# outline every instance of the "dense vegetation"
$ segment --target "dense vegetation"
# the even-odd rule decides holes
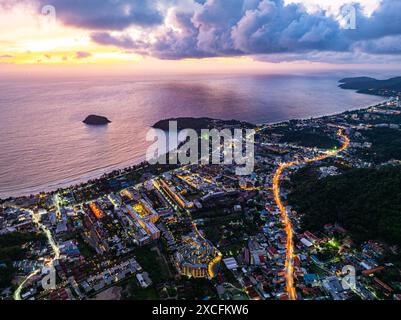
[[[0,236],[0,261],[5,260],[18,260],[24,258],[25,249],[23,247],[24,244],[34,241],[45,241],[45,237],[41,234],[31,233],[24,233],[14,232],[6,234]]]
[[[282,143],[288,142],[291,143],[306,147],[315,147],[325,149],[331,149],[340,146],[340,142],[330,136],[320,128],[303,128],[298,130],[294,130],[287,126],[280,126],[270,129],[264,133],[269,134],[277,134],[281,135],[279,142]]]
[[[356,90],[360,93],[375,94],[381,95],[390,96],[394,95],[401,91],[401,77],[397,77],[384,80],[378,80],[373,78],[365,77],[357,77],[355,78],[347,78],[340,80],[340,87],[344,89],[351,89]]]
[[[294,143],[301,146],[310,147],[315,147],[325,149],[331,149],[337,146],[337,148],[340,144],[339,142],[326,135],[324,132],[312,131],[305,129],[300,131],[289,131],[285,133],[280,142],[284,143],[285,142]]]
[[[13,266],[11,261],[7,260],[8,261],[0,262],[0,289],[10,287],[16,271],[16,270]]]
[[[13,267],[12,262],[17,260],[21,260],[25,258],[27,249],[24,248],[24,245],[30,242],[37,241],[45,241],[45,237],[43,234],[29,233],[23,233],[15,232],[1,235],[0,236],[0,288],[9,287],[16,271]]]
[[[384,162],[395,159],[396,160],[401,160],[401,133],[399,130],[387,128],[375,128],[364,132],[364,136],[368,138],[368,141],[372,142],[372,148],[367,152],[367,156],[368,156],[374,161],[378,163]]]
[[[299,174],[294,177],[294,190],[289,196],[289,201],[299,212],[303,214],[302,223],[306,229],[321,230],[326,223],[339,223],[348,230],[357,242],[373,239],[380,239],[392,244],[401,244],[401,167],[385,167],[380,169],[359,169],[351,170],[342,175],[319,180],[315,175]]]
[[[223,127],[221,128],[232,126],[247,128],[254,128],[255,126],[249,123],[236,120],[225,120],[213,119],[205,117],[201,118],[185,117],[180,118],[172,118],[158,121],[151,127],[162,130],[167,131],[169,130],[169,122],[173,121],[177,122],[177,126],[178,130],[191,129],[198,131],[204,129],[210,129],[218,127]]]
[[[157,247],[149,246],[139,247],[135,249],[135,256],[138,262],[144,270],[148,272],[150,277],[154,283],[157,283],[168,280],[170,278],[169,269],[168,265],[166,263],[163,258],[159,255],[157,251]]]

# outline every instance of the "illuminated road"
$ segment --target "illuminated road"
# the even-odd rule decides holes
[[[305,159],[302,161],[294,161],[281,164],[275,173],[273,180],[273,189],[275,202],[280,211],[285,228],[287,238],[286,245],[286,258],[285,265],[286,287],[287,294],[290,300],[297,300],[297,295],[294,283],[294,266],[293,262],[294,256],[293,231],[292,224],[286,209],[280,197],[280,181],[285,170],[295,165],[306,163],[310,163],[323,160],[335,156],[348,148],[350,141],[348,137],[343,134],[343,128],[340,128],[336,134],[342,139],[343,145],[339,149],[330,151],[313,158]]]
[[[51,247],[53,251],[54,255],[49,263],[53,268],[53,264],[55,260],[59,259],[60,255],[60,250],[58,246],[54,240],[50,231],[47,227],[40,222],[40,219],[39,214],[35,214],[33,211],[27,210],[31,212],[32,217],[32,221],[44,232]],[[37,274],[42,270],[38,269],[36,270],[35,270],[26,277],[24,281],[20,284],[14,293],[14,300],[21,300],[21,293],[25,285],[28,281],[31,278]]]

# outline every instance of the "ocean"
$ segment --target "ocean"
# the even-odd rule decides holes
[[[121,168],[138,163],[145,158],[146,149],[150,142],[146,142],[145,137],[152,124],[162,119],[185,116],[243,120],[255,123],[272,123],[297,118],[305,118],[337,113],[377,103],[385,99],[381,97],[364,95],[337,88],[337,81],[343,77],[337,73],[326,75],[316,74],[300,75],[214,75],[147,77],[131,76],[118,77],[42,78],[0,78],[0,198],[23,195],[56,189],[85,181],[117,168]],[[106,127],[91,127],[81,123],[89,113],[107,116],[113,122]]]

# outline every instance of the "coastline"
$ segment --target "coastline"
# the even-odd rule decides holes
[[[3,191],[0,191],[0,202],[10,199],[24,198],[37,195],[41,193],[47,193],[51,194],[63,189],[73,188],[79,185],[86,184],[90,182],[97,182],[116,171],[125,171],[142,164],[143,167],[149,164],[146,161],[140,158],[138,159],[134,159],[121,163],[108,166],[91,171],[77,177],[73,177],[59,181],[50,182],[43,186],[32,187],[15,195],[18,191],[4,191],[5,195],[2,195]],[[279,125],[294,120],[301,120],[318,119],[338,115],[349,112],[368,109],[372,106],[382,104],[389,100],[389,98],[377,103],[362,107],[358,107],[345,110],[345,111],[311,117],[295,118],[275,122],[255,123],[255,127],[266,125]],[[213,120],[228,121],[232,120],[228,120],[215,119]],[[234,119],[240,122],[245,122],[245,121]],[[7,192],[12,192],[8,194]]]
[[[89,172],[84,173],[78,176],[72,176],[66,179],[55,181],[50,182],[45,185],[41,186],[30,187],[22,189],[22,193],[16,196],[12,195],[6,197],[2,196],[3,191],[0,191],[0,201],[11,197],[12,198],[28,197],[32,195],[40,194],[41,192],[52,193],[59,189],[64,189],[68,188],[85,183],[87,183],[92,180],[99,180],[103,176],[108,174],[115,170],[123,170],[130,167],[134,166],[142,162],[141,159],[133,159],[126,162],[103,167],[104,168],[99,168]],[[3,193],[17,193],[17,190],[11,190],[10,191],[6,191]]]

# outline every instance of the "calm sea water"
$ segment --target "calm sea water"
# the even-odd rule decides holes
[[[384,99],[378,97],[363,95],[339,89],[337,83],[340,75],[320,76],[261,76],[218,76],[168,77],[156,80],[149,78],[133,78],[49,79],[0,79],[0,197],[23,195],[70,185],[98,176],[105,172],[137,163],[144,159],[147,145],[145,136],[150,126],[158,120],[173,117],[187,116],[245,120],[255,123],[276,122],[292,119],[331,114],[376,103]],[[90,127],[83,124],[82,120],[91,113],[107,116],[112,122],[108,127]]]

